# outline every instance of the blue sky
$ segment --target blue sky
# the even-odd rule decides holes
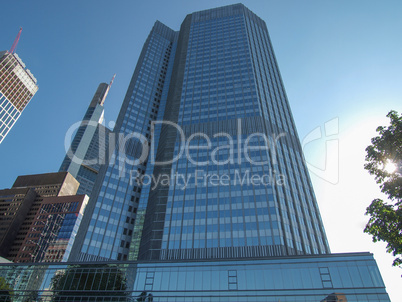
[[[265,1],[243,1],[245,5],[266,21],[301,140],[315,129],[324,129],[325,123],[335,119],[338,123],[337,132],[330,137],[312,140],[304,147],[306,159],[311,168],[312,178],[332,252],[367,251],[374,252],[390,296],[396,301],[401,283],[400,269],[390,267],[393,258],[385,253],[384,245],[371,243],[370,237],[361,232],[367,219],[363,214],[371,200],[381,196],[373,179],[363,169],[365,149],[378,126],[387,122],[385,116],[391,108],[402,112],[402,17],[402,1],[308,1]],[[38,80],[39,90],[14,127],[0,146],[0,188],[11,188],[16,176],[57,171],[64,156],[64,136],[70,126],[81,119],[99,83],[109,82],[115,72],[117,75],[105,104],[106,121],[115,121],[143,44],[154,22],[158,20],[177,31],[186,14],[239,1],[125,1],[8,1],[2,4],[2,16],[0,20],[0,50],[10,49],[19,28],[24,28],[16,51]],[[331,138],[333,145],[326,144]]]

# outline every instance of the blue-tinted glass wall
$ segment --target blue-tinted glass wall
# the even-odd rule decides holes
[[[85,194],[90,196],[96,179],[102,165],[106,163],[107,159],[109,134],[111,131],[102,124],[104,117],[104,109],[103,105],[111,85],[102,82],[98,87],[81,123],[74,124],[79,126],[58,172],[68,172],[74,176],[80,184],[77,194]]]
[[[24,265],[13,263],[0,263],[0,274],[13,289],[13,296],[26,297],[34,291],[43,299],[56,300],[55,291],[58,298],[70,301],[87,301],[90,294],[92,301],[118,300],[123,301],[142,301],[141,297],[148,301],[162,302],[173,301],[258,301],[315,302],[344,301],[352,302],[365,301],[390,302],[383,281],[372,254],[366,253],[350,253],[325,255],[282,257],[266,259],[251,259],[233,260],[141,262],[128,261],[120,262],[105,262],[94,265],[85,263],[81,265],[76,262],[41,265],[35,264]],[[103,282],[93,282],[93,280],[108,280],[108,287],[100,288]],[[78,286],[85,283],[85,290]],[[124,278],[115,278],[120,274]],[[76,282],[65,282],[72,279]]]
[[[131,240],[133,234],[134,224],[142,189],[132,178],[136,173],[144,174],[147,168],[146,162],[139,163],[136,160],[141,154],[143,140],[130,136],[135,133],[149,140],[151,134],[151,123],[157,119],[163,106],[160,101],[165,90],[169,88],[165,83],[169,78],[168,65],[172,57],[172,49],[178,34],[159,22],[156,22],[143,48],[117,120],[114,133],[115,141],[109,144],[117,144],[108,165],[103,172],[103,175],[95,185],[94,192],[88,206],[82,223],[85,231],[79,233],[79,245],[73,248],[79,253],[72,254],[70,259],[94,260],[105,259],[127,259]]]
[[[329,249],[290,110],[275,59],[265,23],[241,4],[194,13],[186,17],[178,34],[157,21],[146,41],[121,109],[114,132],[116,148],[95,189],[82,224],[87,231],[81,233],[78,259],[126,259],[129,252],[132,259],[184,259],[254,257],[262,256],[329,253]],[[144,188],[134,180],[141,175],[155,176],[178,175],[189,181],[184,185],[174,181],[167,186],[156,184],[156,189]],[[156,161],[169,161],[179,154],[184,146],[190,146],[182,156],[168,164],[155,166],[137,161],[152,135],[157,148]],[[164,125],[151,132],[152,122],[163,119],[178,124],[187,140],[183,141],[176,128]],[[211,183],[208,179],[211,175],[228,178],[225,184]],[[265,182],[259,184],[249,183],[252,177],[265,178]],[[245,151],[245,146],[251,146],[252,150]]]
[[[216,258],[328,253],[329,249],[317,206],[301,151],[300,145],[270,41],[265,23],[241,4],[194,13],[188,16],[182,25],[173,73],[176,77],[167,100],[167,106],[178,113],[166,112],[165,119],[175,122],[182,128],[187,138],[186,153],[167,168],[154,171],[159,177],[167,172],[171,175],[180,175],[188,183],[173,182],[168,189],[161,187],[150,194],[140,257],[146,259],[173,259]],[[161,136],[157,160],[162,161],[168,160],[181,153],[184,143],[178,134],[172,141],[172,130],[166,130],[166,135]],[[243,180],[252,176],[262,178],[266,175],[270,180],[267,185],[257,185]],[[272,143],[268,150],[256,149],[250,152],[245,152],[244,146],[263,147]],[[225,184],[208,181],[211,176],[228,179]],[[169,153],[168,148],[173,148],[172,157]]]

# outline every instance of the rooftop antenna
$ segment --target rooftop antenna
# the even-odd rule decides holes
[[[15,52],[16,47],[19,41],[22,30],[22,27],[20,27],[20,29],[15,39],[9,52],[11,53],[11,54]]]
[[[109,84],[109,89],[113,83],[113,82],[115,78],[116,74],[115,73]]]

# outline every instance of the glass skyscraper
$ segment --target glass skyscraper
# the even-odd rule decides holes
[[[68,172],[77,179],[80,185],[76,194],[85,194],[90,196],[96,179],[101,167],[107,160],[109,134],[111,131],[102,124],[104,119],[104,103],[107,96],[113,80],[110,84],[100,83],[85,114],[83,119],[78,128],[59,170],[59,172]]]
[[[74,242],[68,262],[55,264],[47,263],[45,269],[34,265],[0,264],[0,275],[16,288],[22,300],[30,294],[54,301],[225,301],[302,301],[306,302],[319,301],[390,301],[372,253],[331,254],[328,245],[292,116],[265,23],[242,4],[228,6],[189,14],[177,32],[156,21],[142,49],[114,129],[109,138],[109,144],[112,148],[109,162],[101,168]]]
[[[96,182],[82,222],[84,224],[77,236],[78,241],[74,247],[70,259],[85,260],[108,260],[112,259],[127,260],[140,200],[142,187],[137,185],[131,177],[134,173],[144,173],[147,168],[147,163],[133,160],[141,155],[142,142],[135,138],[150,138],[152,122],[158,120],[162,120],[172,73],[173,60],[177,44],[178,34],[161,23],[156,22],[144,46],[124,100],[113,132],[109,141],[109,145],[116,145],[108,165],[104,167]]]
[[[114,138],[116,147],[109,163],[98,183],[89,205],[82,225],[88,232],[81,232],[78,260],[133,259],[207,259],[291,255],[326,254],[330,252],[290,109],[265,23],[243,5],[239,4],[193,13],[186,17],[178,33],[159,22],[155,24],[144,46],[129,87],[115,127]],[[169,177],[168,184],[159,181]]]

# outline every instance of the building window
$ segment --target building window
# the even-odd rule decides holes
[[[238,289],[237,278],[237,271],[235,270],[229,270],[228,273],[228,289],[231,290],[236,290]]]
[[[333,288],[333,286],[331,278],[328,267],[320,267],[319,270],[322,283],[324,289],[325,288]]]

